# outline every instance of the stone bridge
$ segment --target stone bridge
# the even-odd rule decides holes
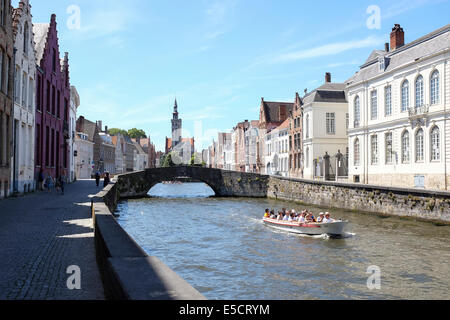
[[[188,178],[203,182],[212,188],[217,197],[251,197],[260,198],[267,197],[267,190],[269,182],[269,176],[249,173],[230,171],[200,167],[181,166],[179,167],[160,168],[148,169],[143,171],[119,175],[116,182],[118,194],[120,198],[135,198],[146,197],[150,189],[157,184],[166,181],[173,181],[182,178]]]

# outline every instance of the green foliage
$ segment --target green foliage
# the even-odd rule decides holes
[[[115,136],[119,134],[119,133],[125,136],[129,135],[127,134],[129,133],[125,130],[124,130],[117,128],[110,128],[112,129],[108,129],[108,133],[113,136]]]
[[[166,168],[169,167],[174,167],[175,165],[172,160],[172,154],[170,153],[164,156],[164,160],[162,162],[162,166],[160,166]]]
[[[147,137],[144,130],[135,128],[128,130],[128,136],[131,138],[137,139],[140,138],[147,138]]]

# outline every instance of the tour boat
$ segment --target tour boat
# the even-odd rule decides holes
[[[336,221],[328,223],[300,223],[293,221],[291,222],[278,220],[269,218],[264,218],[263,220],[264,224],[271,227],[276,229],[299,234],[312,235],[320,235],[325,234],[333,236],[340,236],[345,234],[344,230],[348,222],[346,221]]]

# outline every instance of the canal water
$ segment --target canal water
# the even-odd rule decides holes
[[[294,203],[267,199],[225,198],[207,197],[215,194],[209,187],[201,183],[187,183],[178,185],[159,184],[150,191],[151,198],[125,201],[119,204],[119,223],[146,251],[149,255],[156,256],[209,299],[255,300],[334,299],[450,299],[450,227],[392,217],[388,218],[338,210],[332,210],[333,217],[351,221],[345,238],[336,239],[325,236],[302,236],[274,230],[262,224],[261,219],[266,208],[280,210],[284,207],[300,211],[306,208]],[[330,209],[309,206],[308,209],[316,213]],[[376,289],[378,271],[380,288]]]

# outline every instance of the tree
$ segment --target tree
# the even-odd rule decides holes
[[[170,167],[174,167],[175,165],[172,160],[172,154],[170,153],[164,156],[164,160],[162,162],[162,166],[160,167],[166,167],[164,168]]]
[[[144,130],[135,128],[128,130],[128,136],[131,138],[137,139],[140,138],[147,138],[147,137]]]
[[[119,133],[125,136],[129,135],[127,134],[129,133],[125,130],[117,128],[112,128],[108,130],[108,133],[113,136],[115,136],[119,134]]]

